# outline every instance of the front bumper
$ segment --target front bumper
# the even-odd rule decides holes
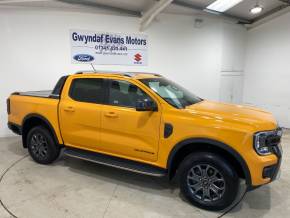
[[[281,144],[278,144],[280,145],[274,147],[273,150],[273,154],[274,154],[276,158],[275,159],[277,160],[275,164],[269,165],[267,165],[262,168],[261,177],[260,181],[265,181],[263,182],[262,182],[258,185],[253,185],[247,188],[250,191],[260,187],[261,186],[269,183],[279,178],[280,174],[280,169],[282,160],[282,156],[283,152]]]
[[[278,176],[280,172],[280,168],[282,159],[282,153],[283,153],[281,144],[278,145],[273,148],[274,153],[276,156],[278,160],[277,164],[265,167],[263,171],[263,178],[270,178],[270,182],[274,181]]]

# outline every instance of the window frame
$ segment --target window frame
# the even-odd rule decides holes
[[[106,84],[105,78],[100,78],[102,77],[98,78],[98,77],[93,78],[87,77],[83,77],[85,78],[74,78],[71,80],[70,87],[69,86],[68,94],[69,98],[70,98],[74,101],[83,103],[96,104],[103,104],[105,103],[105,99],[108,87],[107,89]],[[89,79],[100,80],[101,80],[101,89],[105,91],[103,93],[102,91],[101,97],[101,101],[99,102],[95,102],[81,101],[76,99],[72,96],[73,84],[75,81],[80,80],[91,80]]]

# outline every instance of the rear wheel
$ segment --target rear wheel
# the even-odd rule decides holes
[[[27,136],[27,140],[28,150],[30,155],[33,159],[35,161],[38,163],[43,164],[49,164],[56,160],[58,157],[60,153],[60,148],[55,144],[54,140],[49,131],[45,128],[41,126],[36,126],[30,130]]]
[[[220,156],[212,153],[206,152],[200,152],[189,155],[181,164],[179,169],[180,177],[180,188],[183,195],[194,205],[204,209],[211,210],[220,210],[224,209],[232,204],[236,197],[238,192],[239,184],[239,179],[237,174],[232,166],[224,159]]]

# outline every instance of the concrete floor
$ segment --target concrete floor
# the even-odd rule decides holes
[[[0,208],[0,218],[14,217],[7,212],[7,209],[18,218],[38,218],[47,217],[51,218],[64,217],[72,218],[77,217],[85,218],[90,217],[124,217],[129,218],[148,217],[218,217],[221,213],[210,212],[199,209],[182,200],[177,187],[165,180],[136,174],[79,160],[66,157],[62,157],[52,165],[45,166],[34,163],[28,155],[11,167],[13,163],[27,154],[27,150],[22,148],[20,137],[0,138],[0,170],[1,174],[10,167],[2,179],[0,186],[0,198],[3,204]],[[247,194],[241,203],[224,217],[288,217],[290,213],[290,173],[289,169],[290,159],[290,131],[286,131],[283,137],[283,143],[284,153],[281,178],[273,183],[262,187]]]

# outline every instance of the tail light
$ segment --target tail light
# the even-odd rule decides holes
[[[10,114],[10,99],[8,98],[6,102],[7,104],[7,113]]]

